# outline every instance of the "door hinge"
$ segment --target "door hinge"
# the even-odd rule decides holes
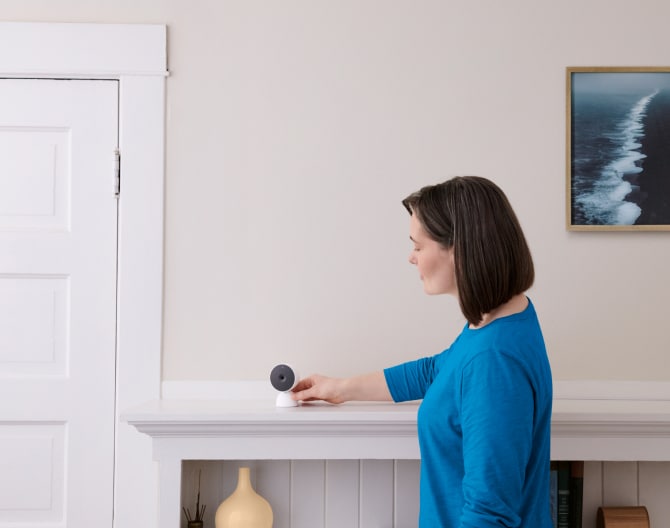
[[[114,161],[115,165],[114,176],[114,194],[116,198],[119,198],[120,194],[120,152],[117,147],[114,151]]]

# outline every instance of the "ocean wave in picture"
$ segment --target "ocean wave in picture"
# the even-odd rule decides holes
[[[592,120],[597,113],[602,113],[599,123],[608,123],[612,127],[600,132],[599,137],[583,138],[586,143],[580,146],[581,156],[574,159],[575,183],[573,187],[573,198],[579,223],[594,225],[633,225],[641,213],[641,207],[625,199],[635,188],[635,177],[643,171],[641,162],[646,157],[640,150],[641,144],[640,140],[644,137],[643,119],[648,105],[659,92],[655,91],[636,99],[624,117],[612,120],[612,108],[619,108],[622,103],[618,100],[610,105],[605,101],[598,101],[599,112],[588,114]],[[590,174],[580,174],[579,168],[590,166]],[[603,115],[609,111],[609,120]],[[603,138],[608,142],[603,145]]]

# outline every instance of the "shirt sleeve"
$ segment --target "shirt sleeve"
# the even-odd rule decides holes
[[[417,360],[404,363],[385,369],[384,373],[387,385],[394,401],[399,402],[423,399],[428,388],[437,374],[438,368],[438,361],[439,355],[428,357]]]
[[[462,515],[462,526],[467,528],[500,527],[519,527],[521,522],[520,514],[526,468],[531,455],[534,412],[534,401],[532,385],[523,366],[516,360],[497,350],[478,355],[463,371],[461,412],[462,424],[464,468],[463,488],[464,504]]]

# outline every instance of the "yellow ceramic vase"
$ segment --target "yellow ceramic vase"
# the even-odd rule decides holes
[[[236,490],[218,506],[215,517],[215,528],[272,528],[273,520],[272,508],[267,500],[255,492],[250,482],[250,469],[246,467],[240,467],[238,473],[238,481]]]

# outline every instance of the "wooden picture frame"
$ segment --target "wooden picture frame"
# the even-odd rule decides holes
[[[670,67],[568,67],[566,73],[567,90],[566,129],[567,135],[566,228],[575,231],[659,231],[670,230]]]

